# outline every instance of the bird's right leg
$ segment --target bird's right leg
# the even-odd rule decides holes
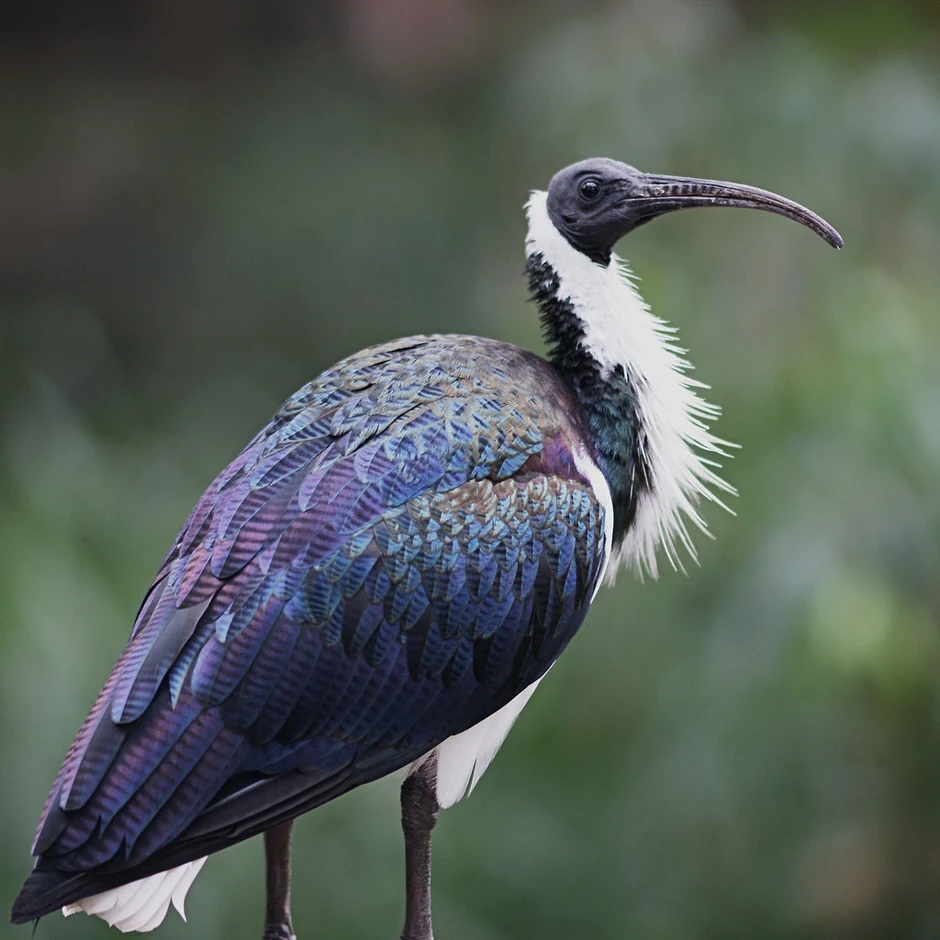
[[[431,834],[436,822],[439,805],[436,797],[437,757],[432,756],[404,781],[401,791],[402,825],[405,841],[406,881],[406,919],[400,940],[433,940],[431,913]]]
[[[264,831],[266,863],[266,905],[264,930],[262,940],[296,940],[292,925],[290,904],[291,872],[290,844],[293,821],[289,820]]]

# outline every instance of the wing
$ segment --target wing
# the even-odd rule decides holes
[[[143,605],[130,640],[65,760],[45,809],[34,848],[38,863],[14,910],[21,919],[224,847],[404,765],[494,712],[547,670],[582,622],[605,555],[603,510],[572,459],[582,437],[568,415],[573,406],[543,360],[493,341],[420,337],[368,351],[335,367],[291,398],[268,426],[210,487],[186,522]]]

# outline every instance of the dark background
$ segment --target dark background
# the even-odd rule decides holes
[[[140,598],[179,525],[204,487],[296,387],[358,347],[415,331],[470,331],[540,348],[536,319],[524,296],[522,202],[560,166],[587,155],[611,155],[650,171],[732,179],[773,189],[817,209],[842,230],[847,248],[838,255],[805,230],[770,215],[726,211],[671,215],[623,243],[654,311],[679,325],[691,359],[725,411],[717,432],[743,446],[724,474],[741,491],[730,514],[704,507],[716,541],[698,538],[702,565],[640,585],[630,574],[600,596],[584,630],[537,694],[473,798],[445,813],[437,831],[435,897],[438,937],[471,940],[506,938],[940,938],[940,309],[940,9],[935,2],[484,2],[480,0],[29,2],[0,6],[0,897],[7,906],[28,869],[32,830],[63,754],[125,640]],[[297,825],[295,922],[300,938],[397,938],[404,894],[396,782],[389,779],[323,808]],[[160,937],[257,938],[263,910],[262,846],[256,840],[212,858],[190,894],[188,927],[171,912]],[[101,920],[52,916],[38,927],[41,940],[111,936]]]

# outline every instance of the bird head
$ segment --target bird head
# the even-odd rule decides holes
[[[552,178],[547,195],[547,210],[552,223],[572,246],[598,263],[609,264],[613,246],[621,238],[639,226],[661,215],[681,209],[706,206],[725,206],[758,209],[776,213],[801,223],[814,231],[835,248],[842,248],[843,241],[838,232],[822,218],[799,204],[768,191],[741,184],[677,176],[646,174],[629,165],[606,158],[592,158],[575,163],[561,170]]]

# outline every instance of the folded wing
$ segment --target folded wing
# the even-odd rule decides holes
[[[467,339],[455,361],[453,338],[415,338],[373,350],[340,364],[292,397],[269,425],[211,486],[190,515],[143,605],[130,640],[67,757],[48,800],[34,846],[37,863],[14,908],[14,919],[27,920],[73,900],[199,858],[408,763],[493,713],[545,672],[578,628],[600,573],[605,552],[603,508],[571,457],[580,433],[566,424],[563,386],[536,402],[532,386],[552,380],[541,360],[498,343]]]

